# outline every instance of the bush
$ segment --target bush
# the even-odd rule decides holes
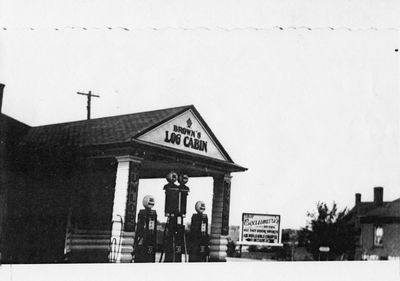
[[[237,256],[236,249],[236,245],[234,241],[233,240],[229,240],[227,246],[228,250],[227,248],[227,256],[230,257],[235,257]]]
[[[292,257],[291,256],[291,247],[286,244],[285,243],[283,247],[277,247],[275,254],[275,259],[281,261],[290,261]]]
[[[258,245],[249,245],[248,250],[248,252],[258,252],[259,250],[257,246]]]
[[[279,247],[269,246],[262,246],[260,250],[259,251],[259,252],[270,253],[276,252],[276,248],[277,248]]]

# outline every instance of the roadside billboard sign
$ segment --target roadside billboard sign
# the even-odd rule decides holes
[[[280,215],[266,214],[246,213],[242,213],[242,232],[240,244],[255,245],[281,246],[281,235],[280,222],[281,220]]]

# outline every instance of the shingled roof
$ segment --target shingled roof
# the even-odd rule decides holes
[[[393,201],[389,201],[383,202],[381,206],[377,206],[372,202],[360,202],[358,206],[354,206],[349,212],[346,216],[348,223],[354,223],[358,219],[360,219],[361,223],[367,223],[373,221],[377,219],[394,218],[400,219],[400,198]]]
[[[18,137],[18,143],[14,143],[20,156],[27,155],[31,155],[35,157],[41,153],[47,154],[60,153],[56,155],[68,155],[72,157],[78,155],[84,155],[87,153],[103,153],[108,149],[112,150],[119,149],[134,149],[140,147],[140,149],[148,149],[155,153],[182,153],[189,157],[194,157],[199,158],[205,157],[208,161],[213,160],[215,165],[224,165],[232,171],[243,171],[247,169],[236,164],[234,162],[213,133],[205,121],[193,105],[183,106],[163,109],[129,114],[85,120],[61,123],[32,127],[24,124],[24,134]],[[161,125],[188,111],[191,112],[202,126],[224,157],[224,160],[206,156],[194,154],[191,151],[187,152],[150,142],[141,140],[140,137]]]
[[[22,140],[22,144],[27,145],[54,147],[78,147],[126,142],[131,140],[132,138],[141,133],[193,107],[194,106],[184,106],[138,113],[108,117],[79,121],[40,126],[31,128]]]
[[[381,206],[370,210],[363,215],[366,217],[400,217],[400,198],[390,202],[386,202]]]

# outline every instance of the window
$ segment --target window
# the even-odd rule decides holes
[[[378,225],[374,227],[374,246],[382,247],[383,245],[383,227],[380,225]]]

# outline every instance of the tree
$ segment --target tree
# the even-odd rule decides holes
[[[341,211],[338,211],[336,203],[334,201],[331,210],[325,203],[319,202],[317,204],[317,212],[312,213],[308,212],[307,215],[310,219],[306,227],[301,230],[299,237],[306,246],[307,251],[313,255],[314,260],[318,260],[321,254],[319,250],[320,246],[326,246],[330,248],[330,251],[326,254],[328,260],[349,259],[353,259],[354,253],[356,238],[353,224],[347,223],[346,216],[348,212],[347,208]]]

